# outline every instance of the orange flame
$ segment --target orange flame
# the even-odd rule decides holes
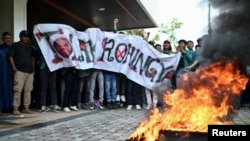
[[[226,63],[221,62],[217,62],[206,66],[199,69],[196,72],[183,75],[181,82],[181,86],[172,94],[168,93],[164,94],[164,101],[167,106],[166,106],[162,113],[157,109],[153,109],[150,116],[148,120],[141,121],[138,127],[130,137],[130,139],[135,139],[140,140],[144,139],[148,141],[154,141],[160,138],[159,132],[162,130],[192,132],[207,132],[208,126],[210,124],[232,124],[231,118],[230,120],[225,118],[229,113],[230,110],[234,110],[234,105],[238,98],[240,94],[241,90],[243,90],[247,82],[248,78],[241,74],[239,70],[236,68],[232,62]]]

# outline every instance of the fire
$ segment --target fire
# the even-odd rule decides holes
[[[195,72],[187,75],[183,75],[181,82],[182,85],[176,90],[171,94],[167,92],[164,96],[164,101],[167,106],[166,106],[161,113],[158,109],[153,109],[148,120],[141,121],[141,122],[129,139],[138,140],[154,141],[160,138],[160,131],[162,130],[166,131],[201,132],[207,132],[208,124],[230,124],[232,123],[231,119],[226,118],[230,111],[234,110],[234,105],[237,100],[240,93],[244,88],[248,79],[239,72],[241,71],[237,69],[232,62],[227,63],[223,62],[218,62],[206,66],[199,69]]]

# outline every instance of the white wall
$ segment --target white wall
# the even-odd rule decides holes
[[[10,32],[13,36],[13,40],[14,42],[19,41],[19,34],[21,30],[27,29],[27,0],[0,0],[0,20],[1,18],[0,27],[0,45],[2,42],[1,37],[3,32],[7,32],[6,31]]]
[[[21,30],[27,30],[27,0],[13,0],[13,8],[14,6],[13,13],[13,23],[14,23],[13,27],[14,31],[13,36],[14,41],[18,41],[19,39],[19,34]]]
[[[7,32],[13,33],[13,17],[12,19],[13,11],[13,1],[11,0],[1,0],[0,3],[0,20],[1,18],[0,25],[0,43],[2,43],[2,39],[1,37],[3,32],[9,31]]]

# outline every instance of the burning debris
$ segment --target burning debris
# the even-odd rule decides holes
[[[164,98],[164,102],[171,107],[166,107],[162,113],[157,110],[159,109],[154,109],[148,120],[142,121],[139,126],[131,136],[131,139],[152,141],[157,140],[161,137],[161,131],[176,131],[189,133],[190,132],[195,132],[206,133],[208,128],[208,124],[231,124],[231,119],[225,118],[230,112],[234,110],[234,105],[237,100],[241,90],[244,89],[245,85],[247,82],[247,77],[241,74],[240,70],[238,70],[232,62],[217,62],[208,65],[197,70],[196,72],[187,74],[182,77],[182,84],[179,89],[175,90],[173,94],[165,94]]]
[[[207,133],[195,132],[188,132],[172,131],[161,130],[159,134],[159,138],[154,141],[207,141]],[[147,139],[143,137],[144,138],[140,138],[140,140],[138,137],[134,138],[131,138],[125,141],[151,141]]]

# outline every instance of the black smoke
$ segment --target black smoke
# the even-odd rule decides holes
[[[211,4],[211,9],[215,9],[219,11],[218,16],[214,18],[210,21],[212,33],[202,42],[201,57],[201,61],[205,62],[226,61],[231,60],[235,60],[236,62],[235,64],[239,66],[242,71],[245,71],[245,66],[250,64],[250,7],[250,0],[209,0],[210,6]],[[208,1],[203,1],[206,2]]]

